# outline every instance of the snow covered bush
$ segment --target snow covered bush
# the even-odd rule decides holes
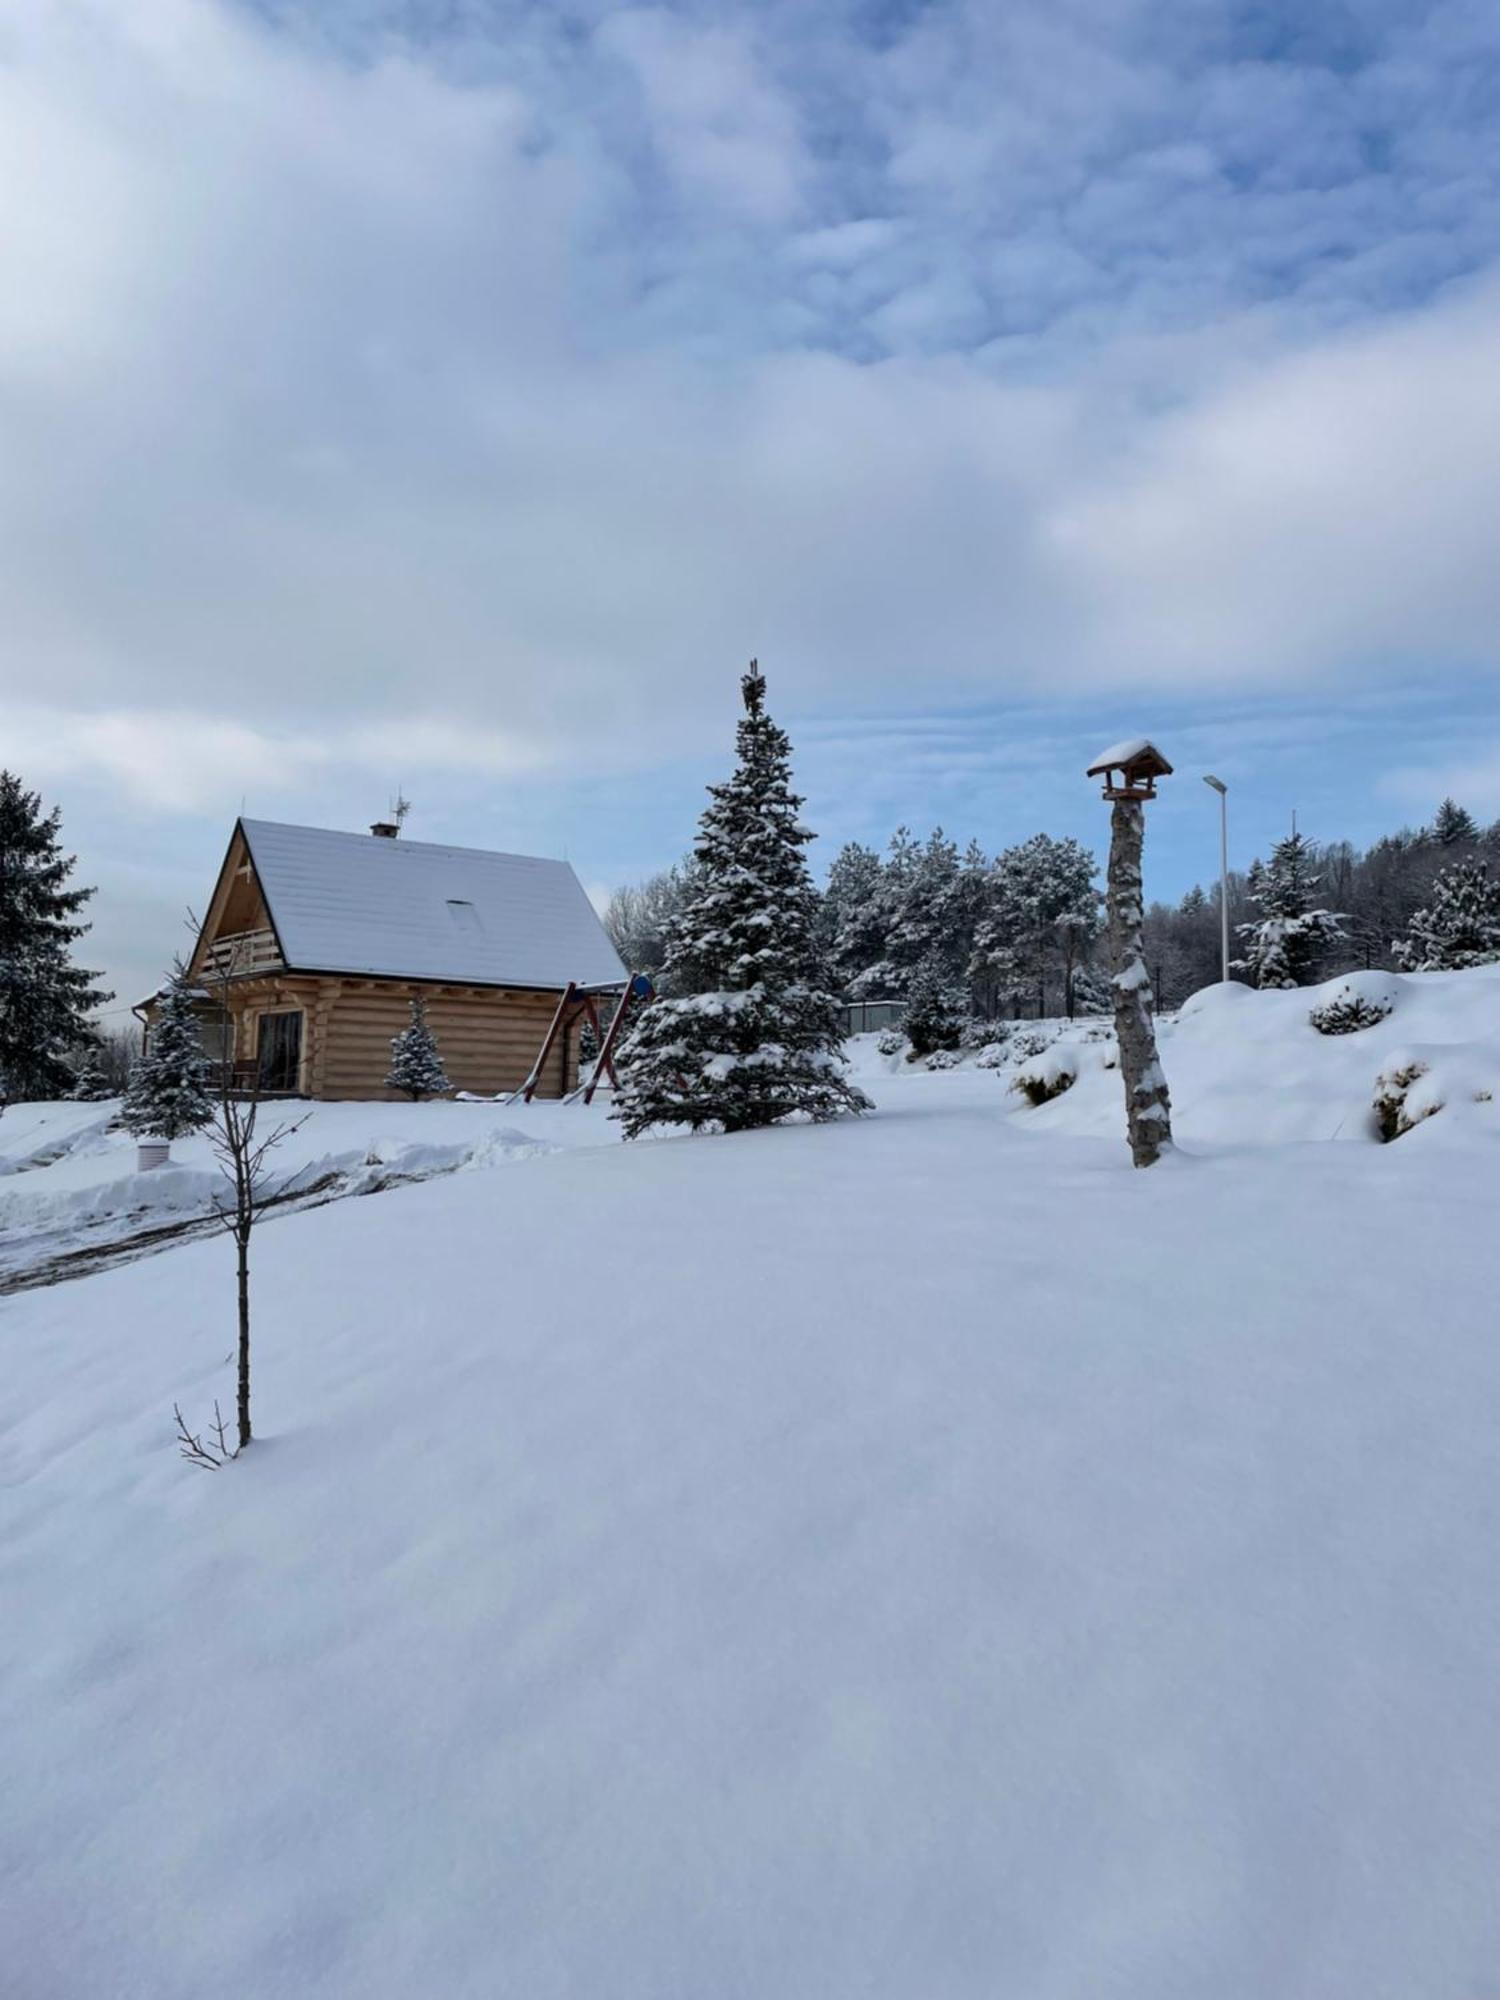
[[[960,1053],[953,1049],[942,1048],[935,1050],[928,1054],[925,1060],[925,1068],[929,1071],[940,1071],[951,1070],[959,1067],[962,1059]]]
[[[819,1120],[869,1108],[869,1100],[848,1078],[841,1054],[838,1005],[828,986],[816,941],[817,899],[803,850],[812,835],[797,818],[801,800],[791,791],[790,740],[764,711],[765,680],[754,661],[741,683],[745,712],[737,727],[737,765],[728,782],[710,787],[711,802],[700,821],[692,892],[672,929],[664,979],[671,993],[645,1009],[621,1054],[615,1109],[628,1139],[659,1125],[710,1126],[733,1132],[765,1126],[798,1112]]]
[[[905,1056],[908,1046],[907,1036],[903,1030],[891,1026],[879,1032],[876,1042],[876,1050],[885,1057]]]
[[[1394,1006],[1394,993],[1387,980],[1373,987],[1351,979],[1343,982],[1310,1010],[1308,1019],[1313,1028],[1323,1035],[1342,1035],[1358,1032],[1377,1025],[1390,1016]]]
[[[1024,1028],[1013,1033],[1008,1043],[1008,1056],[1016,1062],[1024,1062],[1040,1055],[1050,1047],[1056,1038],[1057,1030],[1048,1030],[1044,1028]]]
[[[1018,1066],[1011,1079],[1011,1089],[1025,1096],[1032,1106],[1039,1106],[1065,1093],[1076,1082],[1078,1074],[1078,1054],[1075,1046],[1054,1045]]]
[[[1008,1048],[1004,1042],[997,1040],[985,1044],[979,1051],[975,1058],[974,1066],[979,1069],[994,1070],[1005,1066],[1009,1060]]]
[[[206,1127],[214,1116],[213,1067],[204,1051],[194,1006],[203,996],[187,983],[184,970],[179,964],[164,991],[144,1049],[132,1067],[122,1109],[123,1122],[133,1136],[174,1140]]]
[[[414,1101],[448,1092],[452,1087],[443,1068],[436,1039],[426,1017],[424,1000],[418,997],[412,999],[409,1025],[391,1039],[392,1064],[385,1081],[386,1087],[402,1091]]]
[[[1403,1055],[1392,1059],[1377,1077],[1373,1102],[1382,1140],[1389,1142],[1409,1131],[1416,1125],[1442,1108],[1442,1099],[1429,1092],[1418,1092],[1416,1088],[1429,1073],[1429,1064],[1421,1059]]]
[[[967,1051],[977,1051],[1009,1039],[1010,1023],[971,1016],[964,1021],[960,1037],[960,1046]]]

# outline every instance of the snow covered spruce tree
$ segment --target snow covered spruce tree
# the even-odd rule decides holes
[[[117,1093],[105,1072],[101,1058],[96,1049],[91,1049],[84,1057],[67,1094],[69,1101],[86,1103],[107,1101]]]
[[[1341,934],[1343,918],[1321,907],[1313,907],[1313,895],[1321,878],[1312,865],[1310,845],[1302,834],[1295,832],[1275,845],[1268,865],[1253,865],[1247,884],[1249,895],[1261,914],[1255,921],[1238,926],[1240,936],[1248,941],[1243,958],[1236,962],[1239,968],[1250,971],[1258,988],[1292,989],[1313,983],[1329,942]]]
[[[59,842],[60,812],[42,813],[39,795],[27,791],[15,774],[0,770],[0,1110],[9,1102],[64,1095],[74,1080],[65,1055],[90,1038],[86,1015],[113,995],[92,985],[97,975],[72,964],[71,947],[90,927],[73,919],[95,891],[66,886],[76,861],[63,853]]]
[[[188,984],[184,969],[179,963],[163,994],[144,1049],[133,1064],[122,1108],[123,1121],[132,1135],[172,1141],[208,1126],[214,1115],[213,1067],[203,1048],[194,1004],[201,996]]]
[[[764,711],[765,680],[754,661],[741,683],[745,712],[737,727],[737,768],[726,783],[709,787],[711,802],[700,821],[693,892],[674,927],[665,971],[671,994],[644,1009],[620,1056],[616,1111],[629,1138],[658,1125],[719,1126],[727,1133],[764,1126],[797,1112],[819,1120],[870,1107],[868,1099],[847,1079],[840,1053],[837,1004],[826,985],[815,942],[817,901],[802,848],[812,837],[797,819],[801,801],[791,790],[789,739]]]
[[[1409,971],[1455,970],[1500,961],[1500,882],[1491,880],[1486,862],[1469,859],[1449,864],[1436,878],[1428,906],[1413,914],[1407,937],[1396,942],[1394,949],[1397,964]]]
[[[1444,848],[1478,841],[1479,827],[1469,812],[1449,796],[1439,804],[1430,832],[1431,840]]]
[[[391,1040],[392,1064],[385,1081],[387,1087],[405,1092],[415,1101],[448,1092],[452,1087],[443,1067],[436,1038],[427,1020],[424,1001],[418,996],[411,1001],[410,1023]]]

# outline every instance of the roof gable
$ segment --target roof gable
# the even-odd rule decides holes
[[[245,819],[241,827],[288,969],[478,984],[562,988],[570,980],[597,984],[623,977],[625,969],[568,862]]]

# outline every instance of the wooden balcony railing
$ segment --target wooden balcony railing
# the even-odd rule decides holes
[[[235,934],[220,935],[207,949],[202,961],[203,974],[213,977],[237,977],[260,971],[279,969],[283,964],[274,933],[269,927]]]

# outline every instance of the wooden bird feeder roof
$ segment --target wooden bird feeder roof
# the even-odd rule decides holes
[[[1107,799],[1142,800],[1155,798],[1155,778],[1172,774],[1173,767],[1153,743],[1142,737],[1119,743],[1100,755],[1088,768],[1086,775],[1105,777],[1103,796]]]

